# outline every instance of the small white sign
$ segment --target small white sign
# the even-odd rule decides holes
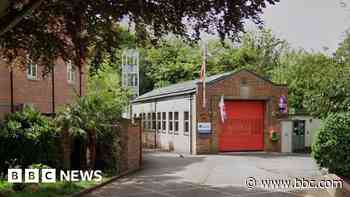
[[[210,134],[211,132],[211,123],[209,122],[199,122],[198,125],[198,132],[201,134]]]

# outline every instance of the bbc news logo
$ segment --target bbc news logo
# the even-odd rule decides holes
[[[88,171],[74,170],[62,171],[64,170],[57,171],[56,169],[24,169],[26,170],[18,169],[8,169],[8,182],[11,183],[40,183],[38,182],[47,183],[55,183],[57,178],[61,181],[73,182],[84,181],[95,181],[97,182],[102,181],[102,171],[98,170],[94,171]],[[58,171],[58,174],[60,176],[56,176]]]

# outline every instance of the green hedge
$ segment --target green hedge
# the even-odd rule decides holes
[[[38,112],[31,108],[26,108],[22,111],[10,114],[6,117],[0,130],[0,172],[2,175],[6,174],[8,168],[17,166],[26,167],[34,163],[42,163],[51,166],[56,166],[58,162],[57,156],[58,152],[58,137],[56,132],[49,119]]]
[[[332,114],[327,117],[320,130],[318,134],[315,142],[312,147],[312,154],[315,159],[320,166],[321,167],[328,168],[329,172],[334,173],[341,176],[350,177],[350,113],[339,113],[337,114]]]

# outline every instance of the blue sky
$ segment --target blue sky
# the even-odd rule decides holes
[[[295,48],[301,47],[307,50],[322,51],[324,47],[330,48],[328,52],[334,52],[338,45],[345,37],[345,33],[350,27],[350,0],[281,0],[281,2],[274,6],[270,6],[264,10],[263,18],[265,22],[265,27],[271,29],[278,37],[286,39]],[[344,8],[341,2],[343,1],[349,4]],[[247,29],[253,29],[252,25],[247,25]]]

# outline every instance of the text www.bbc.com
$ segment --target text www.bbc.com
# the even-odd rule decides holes
[[[338,188],[342,188],[343,186],[343,181],[341,180],[335,180],[323,179],[319,180],[303,178],[285,179],[261,179],[259,180],[253,177],[250,177],[246,179],[246,185],[248,189],[254,189],[258,187],[262,188],[263,189],[313,189],[325,189]]]

